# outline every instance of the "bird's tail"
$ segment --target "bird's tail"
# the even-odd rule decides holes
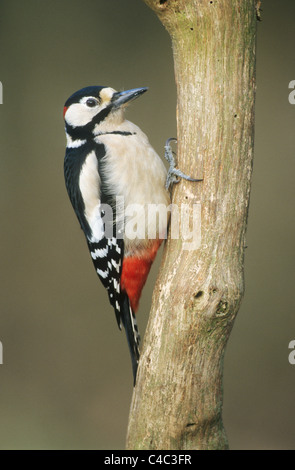
[[[121,316],[121,320],[125,330],[126,335],[131,357],[133,374],[134,380],[134,385],[135,387],[138,363],[140,355],[139,348],[140,337],[135,316],[131,308],[128,296],[125,293],[122,304]]]

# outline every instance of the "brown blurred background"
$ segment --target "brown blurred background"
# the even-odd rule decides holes
[[[71,93],[86,85],[109,85],[117,89],[148,86],[149,92],[129,108],[128,116],[146,132],[157,151],[162,154],[166,138],[176,134],[175,115],[176,98],[170,38],[152,11],[140,0],[8,0],[0,2],[0,79],[3,85],[3,103],[0,107],[1,298],[0,339],[3,345],[4,364],[0,366],[0,449],[123,449],[133,384],[130,361],[124,334],[119,331],[105,292],[95,274],[84,239],[66,194],[63,177],[63,162],[65,143],[62,115],[63,104]],[[231,449],[295,449],[295,366],[288,363],[288,344],[295,336],[294,295],[294,143],[295,106],[288,103],[288,83],[295,78],[295,5],[294,0],[263,1],[262,21],[258,25],[257,82],[255,160],[248,229],[246,260],[246,293],[226,351],[224,383],[224,421]],[[143,294],[138,321],[143,336],[149,310],[152,290],[158,266],[157,262]]]

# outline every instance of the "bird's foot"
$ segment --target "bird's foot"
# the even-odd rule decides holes
[[[169,168],[167,174],[166,182],[165,186],[167,190],[168,190],[171,185],[175,184],[180,182],[180,178],[182,178],[188,181],[195,182],[203,181],[203,179],[196,179],[184,174],[181,170],[175,168],[176,165],[173,151],[170,144],[172,141],[177,142],[177,138],[168,138],[165,145],[165,155],[164,155],[169,164]]]

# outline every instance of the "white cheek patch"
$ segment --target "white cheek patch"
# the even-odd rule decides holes
[[[99,111],[100,109],[97,107],[92,108],[88,107],[84,104],[80,103],[73,103],[68,109],[65,115],[65,119],[68,124],[72,127],[84,126],[84,125],[88,124]]]
[[[69,106],[65,114],[65,119],[68,124],[73,128],[86,125],[91,122],[95,115],[96,115],[108,106],[115,92],[115,90],[109,87],[101,90],[100,94],[101,104],[100,106],[89,107],[86,103],[88,99],[92,98],[96,100],[96,97],[87,96],[82,98],[79,103],[75,103]]]

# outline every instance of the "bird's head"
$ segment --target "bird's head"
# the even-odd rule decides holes
[[[89,86],[78,91],[69,97],[64,106],[64,116],[66,127],[66,132],[73,138],[85,138],[90,135],[96,134],[106,126],[118,124],[124,119],[123,112],[126,105],[146,91],[147,87],[133,89],[125,91],[118,92],[112,88],[101,86]]]

